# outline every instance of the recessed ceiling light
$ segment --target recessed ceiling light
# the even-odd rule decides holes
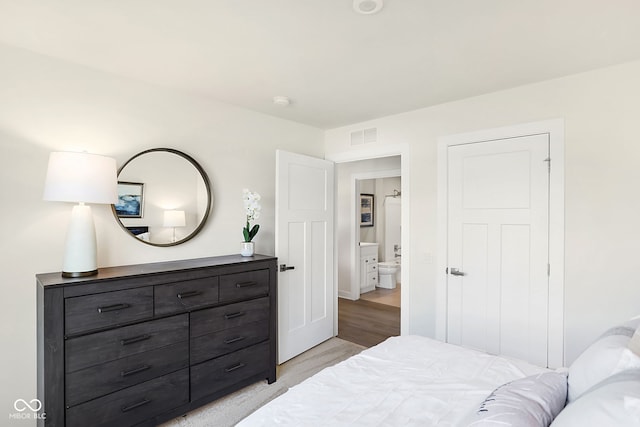
[[[291,102],[289,98],[285,96],[274,96],[273,99],[273,103],[278,106],[285,107],[289,105],[290,105]]]
[[[373,14],[378,12],[382,9],[383,5],[383,0],[354,0],[353,7],[355,11],[361,14]]]

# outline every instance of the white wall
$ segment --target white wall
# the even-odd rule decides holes
[[[317,129],[218,103],[208,99],[175,92],[106,74],[25,51],[0,45],[0,172],[3,207],[1,215],[1,254],[0,283],[4,302],[0,315],[0,343],[0,424],[5,425],[8,414],[13,412],[13,402],[18,398],[29,400],[36,397],[36,323],[35,273],[60,271],[63,242],[71,205],[42,201],[42,193],[49,152],[57,150],[81,150],[115,157],[120,165],[137,152],[154,147],[171,147],[186,152],[199,161],[211,178],[214,200],[212,213],[201,234],[183,245],[167,248],[155,248],[138,242],[125,234],[116,223],[108,206],[94,206],[94,213],[98,237],[99,267],[239,253],[244,222],[241,190],[245,187],[262,194],[263,214],[260,219],[261,229],[256,239],[257,252],[274,254],[274,209],[275,149],[283,149],[319,157],[323,156],[323,132]],[[30,425],[18,420],[19,425]]]
[[[335,129],[325,132],[325,156],[340,157],[357,149],[349,146],[349,135],[351,131],[365,127],[378,127],[378,146],[405,143],[410,145],[411,236],[417,236],[403,252],[411,251],[412,266],[409,332],[434,336],[436,275],[434,259],[437,246],[436,236],[437,140],[440,136],[557,118],[565,119],[565,217],[565,359],[569,364],[595,336],[614,323],[640,313],[640,287],[636,268],[640,251],[640,166],[640,61],[512,89]]]

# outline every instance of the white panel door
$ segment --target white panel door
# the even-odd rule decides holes
[[[549,140],[547,134],[448,146],[448,342],[526,360],[541,366],[547,366],[548,297],[549,193]]]
[[[281,363],[334,336],[334,312],[333,255],[334,175],[332,162],[279,150],[276,155],[276,253],[281,270],[278,275],[278,358]]]

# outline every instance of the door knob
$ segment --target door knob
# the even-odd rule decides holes
[[[464,276],[465,274],[465,273],[461,271],[460,272],[458,268],[450,268],[449,271],[451,275],[458,276]]]
[[[293,266],[288,266],[285,264],[281,264],[279,267],[279,271],[282,272],[289,270],[292,270],[296,268]]]

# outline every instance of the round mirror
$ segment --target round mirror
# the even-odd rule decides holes
[[[187,241],[195,236],[203,227],[210,212],[212,200],[209,179],[201,166],[190,156],[177,150],[168,148],[155,148],[138,153],[126,162],[118,171],[118,201],[112,208],[114,215],[124,230],[139,241],[155,246],[173,246]]]

